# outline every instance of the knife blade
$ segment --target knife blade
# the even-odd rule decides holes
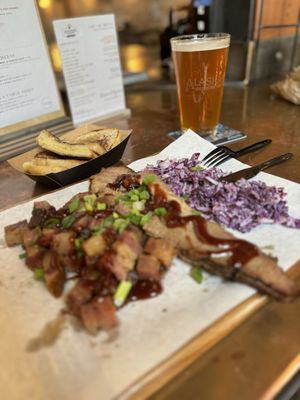
[[[286,153],[271,159],[252,167],[246,168],[242,170],[232,173],[221,178],[223,180],[227,182],[235,182],[240,179],[242,178],[247,179],[249,179],[255,176],[260,172],[272,166],[288,160],[293,157],[293,153]]]

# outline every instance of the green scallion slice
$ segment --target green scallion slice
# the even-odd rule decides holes
[[[88,211],[92,212],[93,210],[93,205],[89,203],[85,203],[85,205],[84,206],[86,211]]]
[[[80,202],[79,199],[74,199],[69,205],[69,212],[72,213],[78,210],[79,206],[80,206]]]
[[[140,225],[141,220],[142,216],[133,214],[132,213],[129,217],[130,222],[136,225]]]
[[[139,201],[139,198],[138,194],[131,194],[130,196],[130,200],[133,202]]]
[[[112,225],[113,222],[115,218],[113,215],[111,215],[107,217],[103,220],[102,225],[105,229],[106,228]],[[119,217],[117,213],[115,214],[117,214],[116,218],[118,218]]]
[[[34,279],[41,281],[44,280],[44,270],[42,268],[38,268],[34,270]]]
[[[135,210],[140,211],[144,210],[145,206],[145,201],[141,200],[142,201],[136,201],[133,203],[132,204],[132,209]]]
[[[192,210],[192,214],[195,215],[201,215],[201,212],[197,210]]]
[[[74,215],[69,215],[65,217],[64,217],[62,221],[62,227],[66,229],[70,228],[72,226],[76,219]]]
[[[195,167],[191,167],[190,170],[190,171],[195,172],[197,172],[202,170],[204,169],[200,166],[193,166]]]
[[[147,214],[142,216],[140,221],[140,225],[143,225],[150,221],[150,220],[152,217],[152,212],[148,212]]]
[[[47,219],[44,223],[44,228],[52,228],[56,227],[60,225],[60,219],[58,218],[51,218]]]
[[[200,284],[203,280],[203,278],[202,269],[199,267],[193,267],[191,270],[191,275],[194,280],[198,283]]]
[[[148,200],[150,198],[150,194],[147,190],[143,190],[140,194],[140,199],[143,200]]]
[[[154,213],[158,216],[163,216],[167,214],[167,212],[166,208],[162,207],[158,208],[157,207],[154,211]]]
[[[96,207],[97,209],[97,210],[101,211],[106,210],[107,206],[105,203],[97,203]]]
[[[98,197],[94,194],[89,194],[91,195],[85,195],[83,198],[86,203],[94,204],[97,198]]]
[[[22,259],[26,258],[26,252],[22,252],[24,253],[19,254],[19,258]]]
[[[82,239],[80,238],[75,238],[74,243],[76,250],[78,250],[78,251],[82,249]]]
[[[116,219],[113,223],[113,228],[119,232],[119,234],[121,229],[123,231],[127,226],[129,222],[130,221],[120,218]]]
[[[146,185],[148,185],[154,182],[155,178],[155,175],[151,174],[147,175],[146,175],[143,180],[143,183]]]
[[[85,203],[84,206],[87,211],[93,211],[94,205],[97,198],[98,197],[94,194],[90,194],[92,195],[85,195],[83,198]]]
[[[122,306],[126,300],[130,291],[132,287],[132,282],[130,281],[121,281],[118,286],[114,295],[114,304],[118,307]]]

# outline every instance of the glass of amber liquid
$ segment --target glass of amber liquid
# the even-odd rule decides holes
[[[172,53],[175,70],[178,97],[181,129],[183,132],[190,128],[200,135],[203,136],[214,134],[219,121],[220,116],[224,82],[228,52],[230,41],[230,35],[225,33],[211,33],[207,34],[184,35],[172,38],[171,43]]]

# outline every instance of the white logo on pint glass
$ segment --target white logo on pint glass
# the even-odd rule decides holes
[[[208,71],[208,64],[202,64],[200,68],[196,72],[196,76],[191,77],[186,80],[184,88],[186,93],[192,92],[196,91],[197,92],[209,89],[213,89],[221,87],[223,83],[223,78],[220,76],[214,77],[216,76],[209,76]]]

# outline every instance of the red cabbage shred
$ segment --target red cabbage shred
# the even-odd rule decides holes
[[[211,219],[227,227],[243,232],[247,232],[261,224],[269,223],[267,224],[275,223],[294,228],[300,229],[300,220],[290,216],[285,198],[286,194],[282,188],[268,185],[261,181],[241,179],[234,183],[223,182],[220,178],[228,174],[217,168],[213,168],[205,170],[199,167],[199,157],[200,153],[194,153],[191,158],[164,160],[158,161],[156,166],[152,165],[147,165],[145,171],[152,171],[162,179],[170,188],[177,195],[184,198],[191,207],[201,212],[203,217],[207,219]]]

